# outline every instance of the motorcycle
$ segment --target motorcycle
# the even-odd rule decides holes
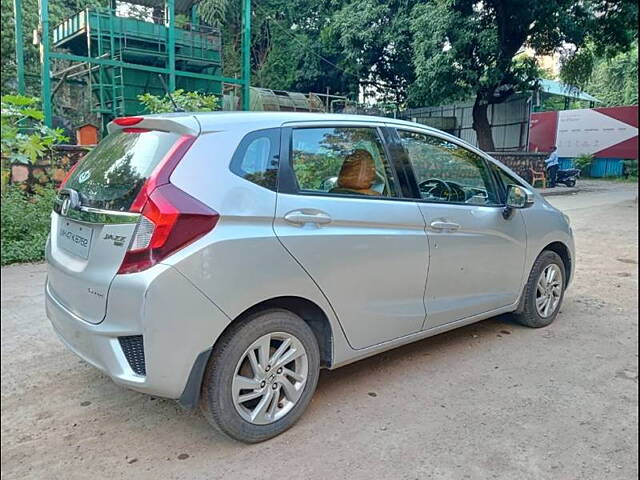
[[[572,168],[570,169],[558,170],[556,179],[556,183],[561,183],[568,187],[575,187],[577,180],[580,176],[581,170],[577,168]]]

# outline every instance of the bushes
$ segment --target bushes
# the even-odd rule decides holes
[[[5,265],[18,262],[39,261],[43,259],[46,240],[50,226],[50,216],[56,192],[51,184],[41,185],[28,181],[19,186],[9,185],[10,169],[13,164],[25,164],[36,167],[57,143],[67,140],[60,129],[52,129],[43,124],[44,114],[37,108],[40,102],[37,98],[14,95],[3,95],[1,99],[1,121],[2,131],[0,144],[3,163],[1,174],[1,245],[0,264]],[[45,178],[39,181],[49,181]]]
[[[44,114],[36,108],[39,101],[34,97],[26,97],[18,95],[3,95],[0,103],[1,115],[1,144],[2,156],[8,159],[10,163],[34,163],[41,158],[56,144],[68,140],[61,129],[52,129],[43,124]]]
[[[173,91],[170,98],[166,95],[162,97],[148,93],[137,96],[138,100],[144,105],[146,110],[151,113],[168,113],[176,110],[171,99],[172,98],[176,105],[184,111],[189,112],[209,112],[219,110],[220,106],[218,98],[214,95],[203,94],[196,92],[186,92],[181,89]]]
[[[591,165],[593,160],[593,156],[589,154],[583,154],[575,159],[575,166],[581,170],[581,177],[589,177],[590,173]]]
[[[637,181],[638,175],[638,160],[624,160],[623,175],[626,178],[636,179]]]
[[[31,262],[43,260],[46,240],[50,227],[50,216],[56,191],[51,187],[36,187],[35,194],[26,194],[16,186],[8,186],[1,196],[1,264],[5,265],[20,262]]]

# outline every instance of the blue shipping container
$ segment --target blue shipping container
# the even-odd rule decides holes
[[[563,170],[568,169],[574,168],[574,159],[569,157],[563,157],[559,158],[559,169]]]
[[[597,158],[592,161],[590,172],[590,176],[598,178],[609,177],[618,177],[623,175],[623,160],[615,158]]]

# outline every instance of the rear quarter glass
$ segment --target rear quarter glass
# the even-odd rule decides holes
[[[127,132],[121,131],[110,134],[93,150],[84,158],[68,180],[65,187],[75,190],[79,193],[82,205],[113,211],[128,211],[140,190],[154,169],[180,137],[178,133],[154,131],[136,131]]]

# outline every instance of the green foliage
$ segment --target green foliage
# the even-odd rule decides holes
[[[39,261],[44,258],[45,245],[50,226],[50,216],[56,192],[52,187],[36,187],[36,193],[32,195],[27,194],[15,186],[9,186],[1,195],[1,211],[0,215],[1,221],[1,264],[5,265],[18,262],[28,262]]]
[[[633,38],[633,31],[637,22],[637,6],[635,0],[614,0],[603,2],[599,0],[587,0],[580,2],[569,0],[528,1],[522,0],[489,0],[481,2],[474,0],[434,0],[414,6],[412,28],[414,39],[416,81],[409,91],[409,99],[412,104],[437,104],[473,95],[479,105],[503,102],[518,90],[532,86],[538,71],[531,62],[518,63],[514,60],[523,47],[529,47],[541,54],[554,52],[568,44],[575,45],[579,53],[584,45],[590,45],[597,55],[600,51],[625,49]],[[589,57],[580,54],[580,64],[576,71],[582,72],[589,67]],[[492,139],[485,139],[484,143],[493,145]],[[565,63],[571,64],[570,53]]]
[[[624,167],[623,174],[627,176],[631,179],[635,179],[637,182],[638,176],[638,159],[628,159],[624,161]]]
[[[298,182],[301,188],[307,190],[325,190],[323,183],[332,178],[336,178],[345,159],[336,155],[300,153],[296,156],[295,173]]]
[[[252,85],[263,88],[325,93],[328,88],[331,94],[357,96],[360,80],[367,82],[365,78],[372,69],[371,65],[363,62],[356,64],[346,58],[347,51],[340,43],[340,33],[332,28],[334,17],[345,5],[359,3],[355,0],[269,0],[252,3],[251,55]],[[198,5],[200,15],[203,20],[221,29],[222,38],[225,76],[237,78],[240,74],[242,23],[242,2],[227,0],[202,0]],[[363,9],[357,8],[358,15]]]
[[[1,77],[0,82],[0,89],[3,94],[14,91],[16,87],[15,36],[14,27],[15,23],[14,4],[13,0],[0,0],[1,25],[0,62]],[[28,94],[38,96],[40,88],[40,66],[38,48],[32,41],[32,32],[38,27],[38,0],[22,0],[22,13],[23,21],[25,60],[25,77]],[[56,26],[59,22],[85,8],[93,6],[107,6],[108,2],[104,0],[56,0],[49,2],[50,28]]]
[[[596,58],[595,51],[588,45],[569,56],[562,59],[562,64],[560,74],[561,80],[566,84],[584,88],[593,73]]]
[[[380,101],[415,105],[438,104],[464,97],[475,96],[486,103],[502,102],[516,90],[531,86],[538,72],[530,59],[514,61],[523,47],[530,47],[542,54],[558,50],[569,44],[577,46],[581,63],[573,63],[573,51],[566,56],[567,76],[573,66],[576,72],[589,72],[585,46],[590,44],[594,58],[609,57],[627,47],[637,31],[637,6],[635,0],[550,0],[544,1],[516,0],[390,0],[383,2],[372,0],[263,0],[252,2],[251,63],[253,85],[266,88],[338,94],[355,97],[362,89]],[[223,52],[223,74],[229,77],[239,77],[242,30],[242,2],[238,0],[203,0],[198,3],[199,15],[206,22],[221,29]],[[0,0],[2,4],[2,90],[6,91],[15,85],[15,73],[12,0]],[[29,40],[30,32],[37,27],[37,0],[23,0],[27,82],[29,91],[37,95],[39,80],[38,50]],[[87,6],[107,5],[106,0],[58,0],[50,3],[51,25]],[[70,116],[71,109],[64,110],[58,102],[56,110]],[[176,24],[183,25],[187,18],[180,15]],[[141,7],[142,15],[149,16],[149,8]]]
[[[379,99],[383,101],[394,101],[402,104],[406,100],[407,90],[416,78],[413,63],[414,54],[413,45],[413,33],[411,29],[411,9],[420,2],[416,0],[393,0],[385,2],[374,0],[352,0],[347,2],[333,15],[329,32],[336,37],[344,56],[344,62],[348,69],[359,76],[361,85],[374,88]]]
[[[232,3],[231,0],[203,0],[199,5],[199,13],[203,20],[214,26],[218,27],[227,22],[227,17]]]
[[[587,177],[590,175],[590,171],[593,159],[593,156],[590,154],[583,154],[575,159],[575,164],[577,168],[581,169],[581,177]]]
[[[594,70],[589,82],[586,87],[586,91],[593,95],[602,101],[605,106],[638,105],[638,46],[628,52],[620,54],[610,59],[603,58],[596,60]]]
[[[44,155],[56,144],[68,140],[61,129],[52,129],[43,124],[43,113],[36,107],[38,103],[37,98],[14,95],[6,95],[1,97],[1,147],[3,157],[8,158],[11,163],[33,163]]]
[[[178,107],[188,112],[208,112],[218,110],[220,107],[218,98],[214,95],[208,95],[195,92],[186,92],[182,89],[178,89],[172,93],[172,97]],[[173,112],[174,108],[173,104],[168,96],[159,96],[147,93],[138,96],[138,100],[143,104],[149,113],[166,113]]]

